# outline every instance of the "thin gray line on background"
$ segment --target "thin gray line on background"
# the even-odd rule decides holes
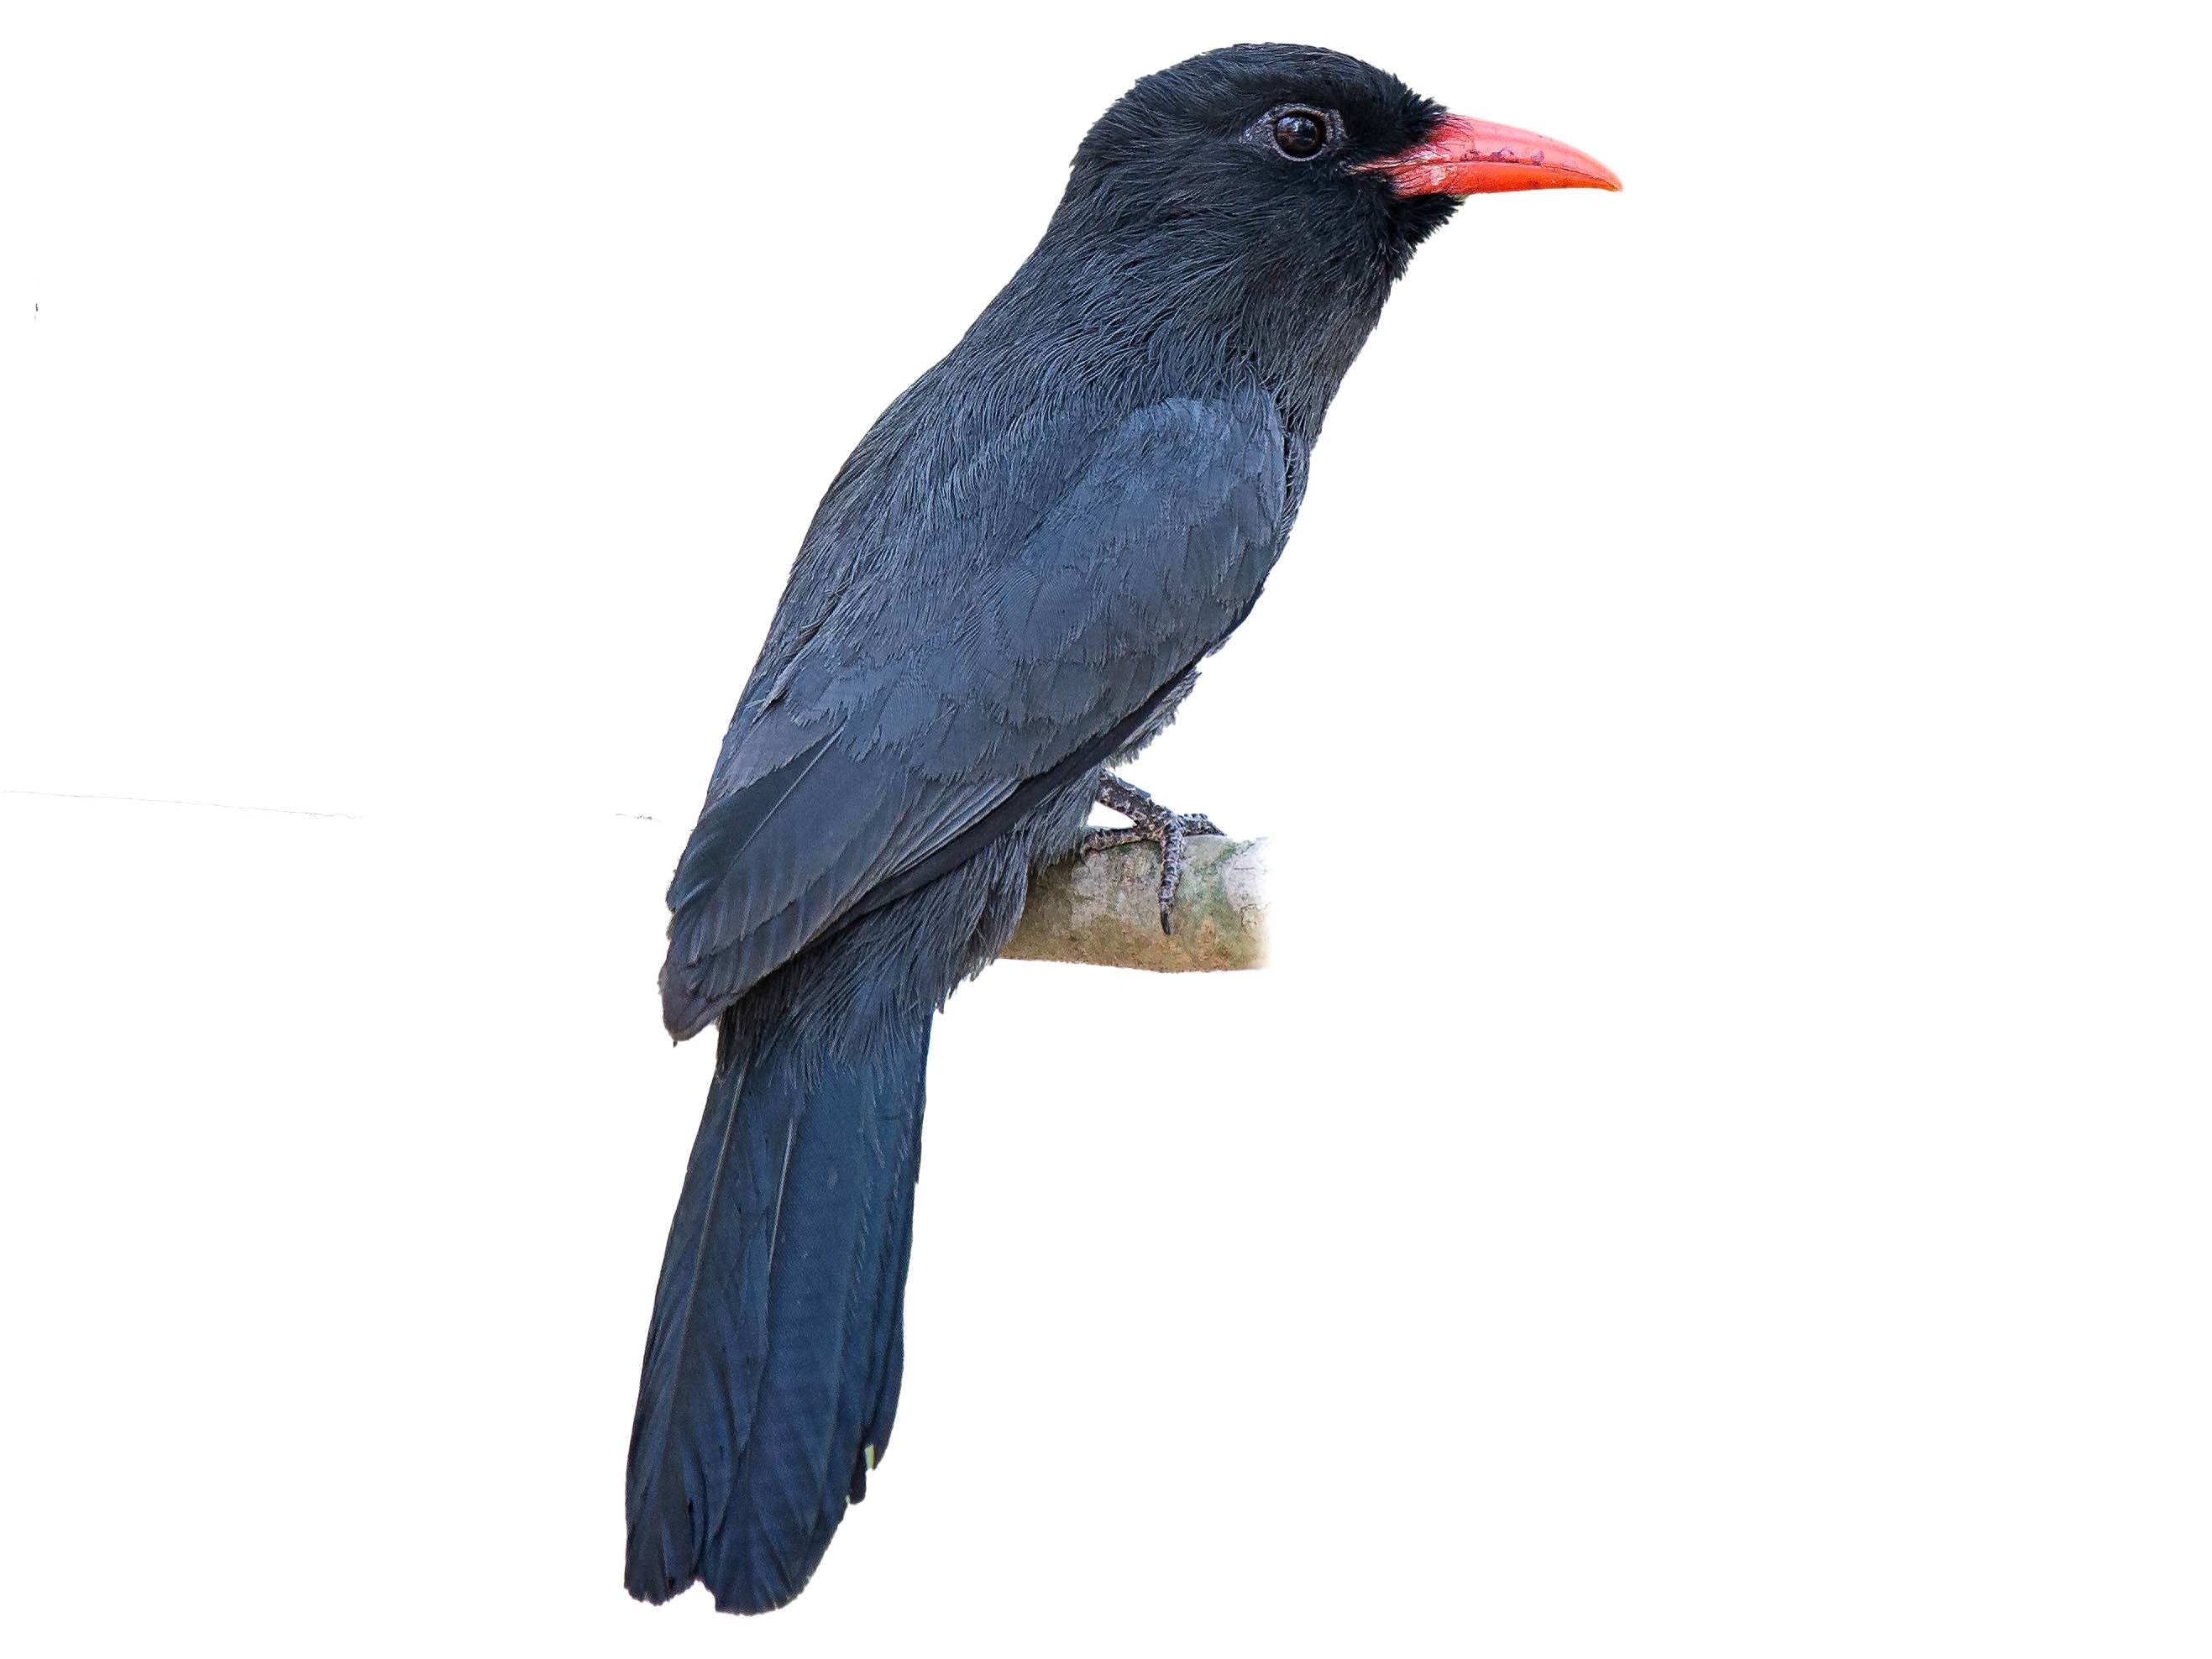
[[[309,817],[318,818],[362,821],[373,815],[337,811],[234,803],[91,793],[61,792],[0,787],[0,795],[57,799],[96,801],[206,808],[215,810]],[[617,811],[609,816],[637,821],[656,822],[655,814]]]

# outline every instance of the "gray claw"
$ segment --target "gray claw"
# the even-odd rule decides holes
[[[1178,814],[1158,805],[1148,793],[1109,773],[1102,773],[1095,799],[1100,804],[1132,819],[1130,827],[1091,830],[1079,845],[1079,854],[1085,854],[1142,842],[1155,843],[1161,848],[1162,871],[1159,887],[1159,912],[1163,933],[1171,936],[1171,906],[1186,863],[1188,836],[1221,836],[1224,832],[1205,814]]]

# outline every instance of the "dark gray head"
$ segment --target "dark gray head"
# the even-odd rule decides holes
[[[1486,191],[1581,185],[1618,188],[1617,179],[1586,155],[1535,136],[1455,117],[1388,73],[1344,55],[1311,46],[1252,44],[1217,50],[1143,78],[1097,121],[1078,149],[1067,189],[1040,252],[1081,289],[1088,325],[1135,340],[1163,336],[1182,347],[1252,362],[1292,414],[1317,419],[1418,244],[1449,218],[1464,196]]]

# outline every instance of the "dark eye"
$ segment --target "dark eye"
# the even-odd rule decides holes
[[[1326,117],[1310,110],[1297,109],[1285,112],[1276,116],[1272,125],[1272,137],[1277,149],[1286,157],[1299,160],[1309,159],[1318,154],[1328,143],[1328,127]]]

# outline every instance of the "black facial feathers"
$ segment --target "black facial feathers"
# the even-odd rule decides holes
[[[1257,365],[1289,412],[1318,418],[1419,241],[1449,217],[1456,203],[1446,197],[1397,198],[1385,178],[1362,167],[1421,143],[1444,111],[1388,73],[1342,54],[1303,46],[1258,45],[1222,48],[1143,78],[1094,125],[1075,155],[1069,185],[1039,255],[1113,285],[1115,311],[1177,333],[1229,336],[1229,349]]]

